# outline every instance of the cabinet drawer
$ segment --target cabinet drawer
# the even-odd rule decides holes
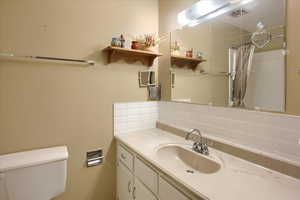
[[[131,153],[122,146],[120,145],[118,145],[117,150],[117,159],[121,161],[129,170],[133,171],[133,159],[134,157],[132,153]]]
[[[158,174],[153,169],[148,166],[142,161],[138,158],[135,161],[135,176],[142,182],[155,194],[159,193],[158,192]]]
[[[161,177],[159,179],[159,199],[162,200],[189,200],[191,199],[187,197],[173,186]]]

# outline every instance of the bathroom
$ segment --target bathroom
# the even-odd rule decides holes
[[[0,0],[0,200],[168,200],[203,199],[208,200],[271,199],[298,200],[300,196],[300,85],[300,44],[298,38],[300,31],[299,16],[300,2],[296,0],[96,0],[83,1],[57,0],[48,1],[28,0]],[[268,68],[262,72],[253,67],[255,76],[245,73],[248,85],[241,86],[233,81],[233,66],[237,67],[236,57],[246,55],[238,49],[244,45],[253,47],[246,57],[249,66],[254,65],[260,55],[273,65],[276,59],[276,73]],[[60,163],[59,168],[48,168],[50,176],[45,176],[47,171],[27,171],[50,163]],[[27,179],[14,175],[19,169]],[[152,42],[149,49],[144,48],[144,41]],[[182,20],[183,15],[193,18],[197,19]],[[261,82],[260,87],[255,87],[257,79]],[[195,39],[184,34],[196,35]],[[231,28],[224,32],[228,24]],[[270,30],[271,26],[280,28]],[[259,64],[265,66],[265,60]]]

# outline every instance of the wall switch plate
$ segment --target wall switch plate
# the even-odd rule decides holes
[[[300,145],[300,137],[298,140],[298,144]]]

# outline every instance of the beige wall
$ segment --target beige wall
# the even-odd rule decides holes
[[[59,145],[68,145],[70,156],[68,163],[68,178],[66,192],[58,200],[115,200],[115,152],[113,140],[112,107],[113,102],[124,101],[143,101],[147,99],[147,90],[138,86],[137,76],[138,70],[147,69],[139,63],[129,65],[121,61],[109,65],[105,64],[106,59],[100,50],[110,43],[111,37],[116,37],[122,33],[133,35],[158,32],[158,0],[88,0],[79,0],[75,1],[67,0],[53,0],[49,1],[27,0],[22,1],[14,0],[0,0],[0,52],[11,52],[21,54],[93,59],[97,61],[96,66],[91,66],[62,63],[0,60],[0,154]],[[85,168],[85,157],[86,151],[100,147],[104,149],[106,158],[103,165],[90,168]]]
[[[185,8],[190,6],[199,0],[159,0],[159,34],[162,35],[168,34],[172,31],[178,28],[177,19],[177,14]],[[158,67],[159,74],[158,78],[160,83],[162,86],[162,100],[168,101],[172,98],[170,73],[169,69],[171,65],[170,58],[170,37],[164,43],[160,45],[160,52],[164,54],[159,61],[159,69]]]
[[[195,92],[196,88],[188,87],[190,89],[180,90],[184,88],[184,84],[186,84],[189,77],[192,77],[192,81],[188,82],[192,85],[198,84],[199,80],[202,84],[206,84],[211,81],[204,76],[201,80],[192,73],[186,72],[182,74],[181,78],[176,80],[176,85],[177,89],[185,92],[179,94],[174,93],[171,88],[170,74],[169,69],[171,65],[170,60],[170,46],[164,43],[163,45],[160,45],[160,51],[165,55],[160,59],[159,66],[159,80],[162,85],[162,99],[167,101],[173,98],[183,98],[188,95],[192,94],[196,94]],[[160,35],[165,35],[163,34],[169,33],[179,28],[179,24],[177,22],[177,14],[181,11],[197,2],[199,0],[159,0],[159,31]],[[228,96],[226,92],[219,93],[213,96],[207,89],[200,94],[200,96],[190,96],[198,102],[207,102],[214,101],[218,104],[224,105],[224,100],[219,101],[217,100],[225,98],[222,98]],[[226,79],[217,77],[218,78],[213,78],[217,84],[208,84],[210,85],[209,89],[213,89],[218,88],[219,83],[223,84]],[[206,96],[209,92],[210,96],[205,99],[201,99],[201,97]],[[222,97],[218,96],[221,94]]]
[[[234,44],[240,43],[241,35],[245,34],[246,32],[237,27],[219,20],[215,20],[195,27],[187,27],[177,30],[171,32],[171,37],[172,45],[174,45],[175,41],[178,41],[180,45],[180,55],[184,56],[186,51],[193,48],[195,57],[197,52],[204,52],[204,57],[207,61],[198,65],[197,69],[194,71],[190,69],[180,69],[173,65],[172,71],[174,71],[176,75],[175,87],[172,90],[172,99],[191,99],[191,102],[202,104],[211,104],[221,106],[226,106],[228,103],[228,77],[221,74],[228,71],[228,49]],[[200,74],[200,70],[201,70],[214,75],[204,75]]]

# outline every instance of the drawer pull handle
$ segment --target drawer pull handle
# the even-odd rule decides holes
[[[135,195],[136,187],[135,188],[134,186],[132,195],[134,200],[136,199],[136,193]]]
[[[126,160],[126,156],[123,154],[121,154],[121,158],[125,160]]]
[[[128,192],[131,193],[131,181],[129,181],[128,184]]]

